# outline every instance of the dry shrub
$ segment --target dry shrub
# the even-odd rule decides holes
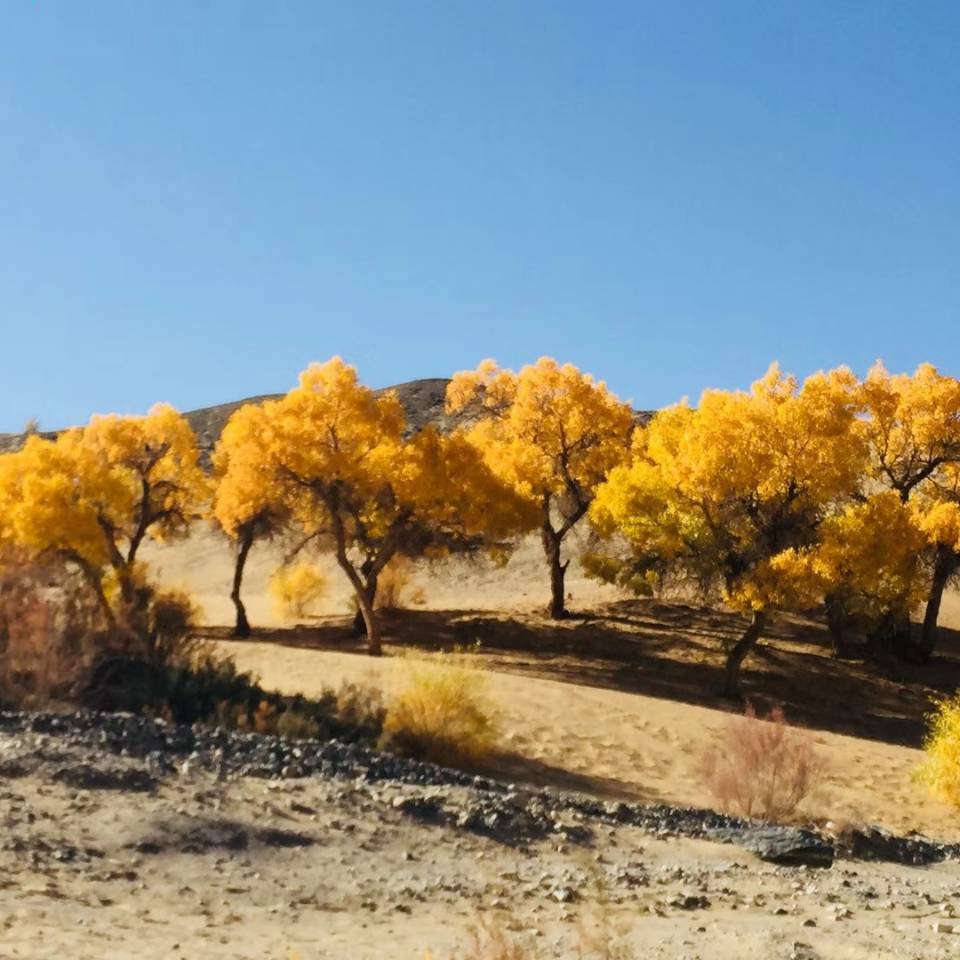
[[[0,561],[0,698],[11,704],[22,707],[37,707],[71,699],[93,663],[109,647],[110,639],[102,613],[86,584],[77,575],[58,563],[26,562],[8,555]]]
[[[468,929],[465,943],[457,953],[456,960],[537,960],[542,954],[526,939],[522,940],[509,932],[501,925],[488,918],[481,918]],[[424,960],[434,960],[433,955],[430,951],[425,951]]]
[[[416,605],[422,605],[426,599],[423,589],[411,587],[414,570],[414,564],[409,558],[396,555],[379,575],[377,585],[376,605],[381,611],[394,612]]]
[[[195,635],[195,625],[198,609],[187,591],[173,589],[151,590],[147,605],[143,636],[148,660],[168,666],[190,666],[209,653],[209,645]]]
[[[386,709],[382,690],[378,687],[365,683],[352,683],[344,680],[335,694],[335,712],[339,722],[349,729],[361,731],[383,730],[386,714]]]
[[[483,759],[491,750],[496,740],[496,725],[492,708],[487,697],[487,678],[482,672],[459,665],[452,656],[440,654],[428,660],[408,660],[403,666],[403,682],[388,699],[381,744],[386,749],[443,764]]]
[[[700,773],[703,782],[719,808],[740,816],[775,822],[792,818],[801,802],[823,782],[826,773],[825,764],[815,751],[812,737],[806,732],[787,725],[782,708],[775,707],[767,717],[759,717],[751,706],[744,716],[730,718],[718,743],[708,747],[701,758]]]
[[[927,756],[917,772],[917,778],[928,787],[937,798],[960,807],[960,693],[951,697],[936,701],[934,709],[928,716],[928,728],[923,747]]]
[[[268,588],[273,600],[273,608],[276,615],[283,619],[302,619],[313,614],[315,606],[328,593],[328,579],[317,566],[306,561],[300,561],[279,568],[270,579]]]
[[[537,960],[558,955],[553,951],[545,952],[538,948],[531,938],[510,932],[510,928],[515,928],[521,925],[516,918],[506,924],[488,917],[482,917],[468,929],[464,943],[450,960]],[[613,932],[610,914],[604,904],[598,911],[594,909],[594,921],[590,926],[580,923],[578,942],[570,948],[573,952],[565,955],[582,960],[632,960],[637,954]],[[423,960],[433,960],[433,954],[427,950]]]

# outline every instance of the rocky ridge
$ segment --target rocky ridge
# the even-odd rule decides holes
[[[83,788],[148,791],[166,777],[205,771],[222,780],[243,777],[283,780],[319,777],[361,784],[370,798],[421,822],[441,824],[517,845],[548,837],[586,845],[598,826],[630,825],[660,838],[682,837],[734,844],[772,863],[828,867],[839,857],[918,865],[960,858],[960,844],[946,844],[920,837],[898,837],[877,828],[852,829],[837,837],[794,827],[762,824],[702,809],[608,801],[553,790],[528,788],[338,741],[294,741],[266,735],[178,725],[129,714],[85,713],[61,714],[16,712],[0,712],[0,777],[12,778],[45,772],[54,781]]]

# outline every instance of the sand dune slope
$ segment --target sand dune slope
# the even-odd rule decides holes
[[[728,715],[720,711],[651,697],[499,673],[489,675],[489,691],[499,714],[505,747],[514,755],[502,765],[507,775],[572,789],[677,804],[711,806],[711,800],[696,771],[703,746],[722,733]],[[818,749],[830,764],[826,786],[804,806],[806,815],[819,818],[874,823],[902,833],[914,830],[942,839],[960,839],[960,818],[951,807],[932,801],[912,778],[922,755],[919,750],[820,731],[814,734]],[[372,659],[355,654],[295,649],[264,643],[225,642],[223,646],[242,668],[257,672],[268,687],[292,693],[316,694],[324,687],[347,681],[373,684],[388,692],[403,680],[404,659],[392,658]]]

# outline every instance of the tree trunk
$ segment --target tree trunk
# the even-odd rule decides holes
[[[767,623],[767,614],[763,611],[754,611],[751,622],[729,653],[725,668],[723,693],[727,698],[736,699],[740,696],[739,684],[741,665],[760,637]]]
[[[832,647],[834,656],[841,659],[847,658],[850,654],[850,649],[847,639],[847,629],[849,625],[849,618],[842,598],[837,593],[830,593],[825,598],[826,619],[832,643]]]
[[[562,539],[548,521],[544,522],[542,533],[542,541],[550,572],[551,592],[551,599],[548,609],[548,615],[553,619],[562,619],[566,616],[565,601],[565,574],[570,561],[561,562],[561,549]]]
[[[232,590],[230,595],[236,610],[236,620],[233,635],[239,638],[246,638],[250,636],[251,630],[244,604],[241,598],[241,587],[246,561],[254,539],[252,531],[245,531],[242,536],[237,554],[234,572]]]
[[[358,605],[358,611],[362,618],[367,640],[367,651],[372,656],[378,656],[382,655],[381,635],[372,604],[368,597],[366,584],[351,563],[347,556],[342,538],[338,544],[337,555],[337,562],[349,580],[354,590]]]
[[[358,612],[362,619],[367,642],[367,653],[372,656],[378,656],[382,655],[382,649],[379,625],[377,621],[372,603],[368,596],[365,588],[361,585],[361,589],[355,589],[358,605]]]
[[[936,645],[938,617],[943,593],[948,580],[956,570],[960,560],[960,556],[945,545],[939,545],[937,549],[931,586],[926,606],[919,647],[919,653],[923,662],[928,661]]]
[[[368,601],[372,610],[375,606],[379,572],[374,569],[374,561],[368,558],[361,565],[360,573],[363,578]],[[353,631],[356,636],[366,636],[366,622],[358,603],[358,608],[355,614],[353,624]]]

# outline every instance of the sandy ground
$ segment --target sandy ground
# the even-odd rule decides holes
[[[719,711],[655,698],[528,677],[489,672],[487,688],[499,717],[504,746],[514,755],[501,764],[515,776],[572,789],[646,801],[709,807],[714,806],[696,770],[703,745],[723,735],[729,715]],[[918,750],[816,730],[811,735],[828,765],[828,781],[802,808],[807,817],[840,822],[877,824],[902,834],[914,830],[934,838],[960,840],[960,818],[952,807],[930,800],[924,788],[912,780],[922,754]],[[266,686],[290,693],[314,694],[345,681],[373,684],[388,693],[404,682],[405,659],[388,657],[375,660],[355,654],[293,649],[267,643],[222,643],[240,667],[258,674]]]
[[[713,805],[695,770],[704,745],[722,733],[727,716],[723,711],[673,699],[581,684],[490,672],[489,689],[500,717],[505,751],[504,769],[517,778],[604,794],[701,806]],[[960,819],[952,809],[931,799],[912,777],[922,757],[919,750],[886,740],[884,719],[895,710],[887,702],[875,705],[877,734],[846,736],[823,728],[812,732],[829,765],[829,782],[804,807],[809,817],[842,822],[871,822],[902,833],[913,830],[942,839],[960,839]],[[425,609],[503,612],[538,609],[545,599],[545,581],[539,545],[531,539],[503,569],[482,561],[449,561],[418,570],[414,584],[425,592]],[[288,692],[315,693],[346,680],[368,682],[390,690],[398,662],[390,656],[378,662],[353,654],[256,643],[224,645],[242,668],[254,671],[267,686]],[[152,547],[146,558],[163,581],[187,587],[202,605],[207,623],[229,624],[233,613],[228,594],[232,561],[230,544],[212,532],[167,548]],[[264,545],[251,552],[244,593],[252,621],[266,628],[282,624],[272,611],[265,582],[283,554],[280,546]],[[572,604],[582,609],[616,599],[617,592],[585,578],[574,561],[567,578]],[[349,609],[349,594],[340,573],[328,564],[331,590],[316,612],[341,615]],[[942,624],[960,626],[960,596],[953,592],[944,599]],[[850,675],[835,697],[850,696],[851,710],[862,710],[853,697],[865,674]],[[801,643],[797,663],[819,660],[827,676],[839,669],[827,654],[812,658]],[[798,703],[817,698],[820,675],[814,674],[796,694]],[[885,694],[893,703],[909,693],[895,683],[886,683]],[[719,658],[719,643],[707,636],[705,644]],[[914,717],[920,717],[926,698],[913,705]],[[819,727],[815,712],[806,725]],[[843,716],[843,702],[831,706]],[[845,729],[843,722],[823,726]],[[754,659],[748,671],[762,666]],[[791,673],[793,668],[770,666]]]
[[[548,596],[548,585],[541,546],[535,537],[524,542],[503,568],[481,558],[476,560],[456,559],[421,566],[415,573],[410,587],[422,589],[425,609],[467,609],[497,611],[546,607]],[[235,613],[229,597],[233,572],[233,553],[229,540],[209,528],[193,534],[188,540],[164,546],[147,543],[141,555],[159,581],[187,589],[202,609],[204,623],[215,625],[231,623]],[[268,580],[286,556],[283,544],[258,544],[252,549],[246,566],[243,594],[251,622],[265,627],[284,626],[287,622],[275,614],[268,591]],[[317,565],[327,575],[328,591],[312,612],[320,616],[345,614],[351,610],[351,591],[342,573],[329,557],[314,558]],[[566,586],[573,605],[588,606],[621,596],[620,591],[587,578],[574,560],[568,572]],[[570,545],[575,552],[581,542],[574,535]]]
[[[738,849],[699,841],[655,839],[633,827],[603,828],[588,847],[542,841],[519,850],[460,830],[417,823],[383,800],[385,788],[317,778],[276,782],[243,779],[225,782],[196,773],[166,778],[155,791],[135,794],[66,786],[35,774],[0,783],[5,838],[0,847],[0,957],[45,960],[165,960],[172,957],[244,960],[424,960],[465,960],[468,928],[480,918],[531,946],[524,958],[741,960],[745,957],[866,960],[955,956],[960,937],[954,930],[960,865],[946,864],[921,869],[843,862],[826,871],[769,866]],[[599,928],[626,953],[579,952],[583,929],[596,936]]]

